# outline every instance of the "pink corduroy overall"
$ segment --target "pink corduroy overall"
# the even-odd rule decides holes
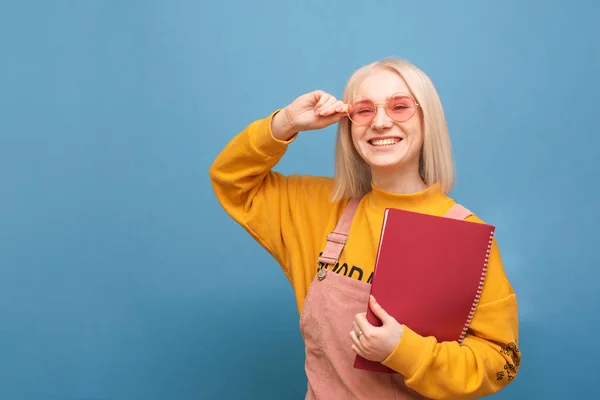
[[[348,334],[353,328],[354,316],[367,310],[371,285],[321,268],[311,284],[300,317],[300,328],[305,343],[306,359],[305,366],[308,382],[306,400],[329,400],[396,399],[426,399],[404,384],[404,378],[399,374],[378,373],[353,368],[355,354],[352,349],[352,340]],[[340,256],[349,233],[353,217],[360,201],[352,199],[346,207],[334,231],[328,235],[326,247],[319,260],[326,264],[335,265]],[[463,219],[472,214],[465,208],[456,203],[444,217],[459,219]]]

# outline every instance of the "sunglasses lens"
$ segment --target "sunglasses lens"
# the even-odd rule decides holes
[[[397,121],[406,121],[412,117],[416,111],[416,107],[415,103],[411,97],[405,94],[396,94],[389,99],[387,107],[388,107],[388,112],[391,118]]]
[[[370,123],[374,117],[376,113],[376,109],[375,105],[369,98],[363,97],[357,97],[351,101],[348,105],[348,109],[349,117],[353,122],[360,125],[364,125]]]

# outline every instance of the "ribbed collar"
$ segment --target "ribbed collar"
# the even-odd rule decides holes
[[[434,209],[439,207],[441,202],[445,202],[450,200],[443,192],[439,184],[435,184],[421,191],[408,194],[401,194],[384,191],[371,183],[372,191],[366,195],[369,207],[378,212],[383,213],[387,207],[419,212]]]

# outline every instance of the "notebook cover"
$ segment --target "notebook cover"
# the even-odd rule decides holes
[[[484,280],[495,227],[491,225],[394,209],[386,209],[371,288],[371,293],[383,308],[398,321],[422,336],[433,336],[439,341],[461,341],[478,300],[481,286]],[[390,373],[394,371],[380,363],[367,360],[357,355],[354,364],[355,368]],[[367,318],[372,325],[381,326],[381,322],[368,307]]]

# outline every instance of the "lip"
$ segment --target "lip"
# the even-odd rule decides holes
[[[395,149],[404,139],[398,136],[387,136],[385,137],[379,136],[368,139],[367,142],[368,146],[372,149],[378,151],[385,151],[393,149]],[[371,144],[371,140],[385,140],[387,139],[399,139],[397,143],[390,145],[378,146]]]
[[[384,138],[380,137],[374,138],[371,139],[400,139],[397,143],[384,146],[376,146],[370,143],[371,138],[367,142],[368,147],[369,146],[370,151],[382,152],[393,151],[401,144],[403,140],[405,140],[400,137],[396,136],[389,136],[391,137]]]
[[[399,136],[377,136],[367,139],[367,142],[371,143],[369,142],[372,140],[379,140],[394,139],[398,139],[401,141],[405,139]]]

